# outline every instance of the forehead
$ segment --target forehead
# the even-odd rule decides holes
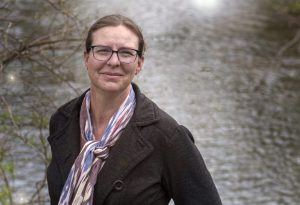
[[[124,25],[120,25],[118,26],[109,26],[100,28],[93,32],[92,36],[93,44],[102,44],[110,46],[134,46],[134,47],[138,46],[138,44],[139,40],[137,35],[131,30],[125,26]]]

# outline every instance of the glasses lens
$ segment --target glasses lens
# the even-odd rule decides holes
[[[113,51],[110,47],[102,46],[94,46],[93,48],[93,52],[94,58],[100,61],[105,61],[111,58],[113,52],[117,52],[119,61],[123,63],[131,63],[135,61],[137,56],[137,51],[133,49],[125,48],[120,49],[117,51]]]
[[[100,46],[96,46],[93,48],[93,52],[95,59],[102,61],[109,59],[112,53],[112,49],[108,48],[110,47]]]
[[[124,63],[131,63],[135,61],[137,55],[137,51],[136,50],[128,49],[120,49],[118,52],[118,56],[120,61]]]

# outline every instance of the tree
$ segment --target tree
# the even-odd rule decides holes
[[[32,0],[23,1],[13,0],[5,0],[0,3],[0,90],[1,97],[0,105],[0,204],[15,204],[17,199],[30,204],[44,204],[48,199],[45,189],[46,183],[46,167],[50,159],[49,150],[46,140],[48,133],[48,121],[49,115],[57,106],[56,97],[60,95],[58,91],[61,86],[67,87],[72,92],[76,94],[77,90],[72,82],[73,75],[68,68],[81,47],[82,32],[84,28],[79,18],[74,14],[71,2],[60,0],[42,0],[38,1]],[[22,175],[30,164],[32,165],[31,169],[42,166],[41,173],[36,176],[22,176],[31,178],[35,185],[29,188],[29,195],[21,197],[13,197],[19,193],[15,181],[21,181]],[[22,186],[31,186],[26,183]]]

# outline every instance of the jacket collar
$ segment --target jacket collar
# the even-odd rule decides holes
[[[143,94],[140,91],[140,90],[136,84],[132,83],[132,85],[136,95],[136,106],[135,111],[132,117],[131,122],[132,123],[136,123],[137,126],[145,126],[153,123],[159,120],[159,116],[157,108],[157,106]]]
[[[134,83],[132,83],[133,88],[135,92],[136,100],[136,106],[135,111],[130,121],[137,124],[137,126],[145,126],[149,124],[151,124],[159,120],[159,117],[157,108],[152,101],[147,98],[144,94],[142,94],[138,86]],[[70,103],[65,106],[61,107],[59,110],[65,117],[69,118],[75,113],[79,114],[81,105],[85,95],[88,90],[86,90],[82,95],[74,100]]]

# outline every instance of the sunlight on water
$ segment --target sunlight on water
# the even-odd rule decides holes
[[[197,6],[199,9],[206,10],[213,10],[217,8],[220,4],[220,0],[192,0],[192,1],[196,7]]]
[[[30,195],[27,193],[22,191],[18,191],[20,192],[14,193],[13,198],[14,203],[17,204],[28,204],[30,201]]]
[[[10,82],[14,82],[16,79],[15,75],[13,74],[9,74],[7,77]]]
[[[78,16],[86,22],[82,26],[88,26],[98,17],[113,13],[125,14],[136,20],[143,30],[148,44],[145,65],[141,73],[136,79],[143,92],[178,121],[190,129],[210,171],[219,191],[224,205],[240,205],[244,204],[267,205],[293,205],[300,204],[300,185],[299,181],[300,165],[299,93],[300,81],[300,64],[298,44],[294,46],[298,53],[286,52],[279,67],[273,66],[274,55],[284,42],[289,41],[283,29],[274,27],[272,16],[260,6],[261,0],[193,0],[185,1],[175,0],[155,1],[129,0],[124,4],[120,0],[102,1],[91,0],[85,1],[72,1]],[[39,68],[28,70],[25,62],[23,67],[9,70],[3,75],[0,90],[4,105],[2,118],[9,122],[15,117],[18,124],[21,120],[26,126],[30,121],[34,122],[37,109],[34,105],[42,106],[42,113],[50,112],[44,118],[50,118],[50,114],[55,111],[54,107],[67,102],[66,98],[71,98],[71,89],[46,70]],[[24,204],[49,205],[49,198],[46,186],[42,180],[45,172],[45,165],[34,150],[25,143],[19,144],[13,142],[11,153],[16,161],[14,179],[12,179],[13,203],[19,205]],[[55,69],[60,75],[60,69],[67,76],[73,76],[70,84],[85,90],[89,85],[82,58],[82,49],[74,58],[69,60],[70,64]],[[44,189],[39,193],[41,201],[29,202],[41,182]],[[39,136],[39,132],[25,127],[22,131],[28,135]],[[11,145],[3,146],[4,132],[0,133],[0,149]],[[11,104],[11,110],[7,110],[7,102]],[[42,98],[43,92],[47,93],[48,98]],[[0,175],[0,190],[3,182]],[[172,199],[168,205],[175,205]],[[63,57],[66,51],[60,51]],[[34,11],[40,8],[32,7]]]

